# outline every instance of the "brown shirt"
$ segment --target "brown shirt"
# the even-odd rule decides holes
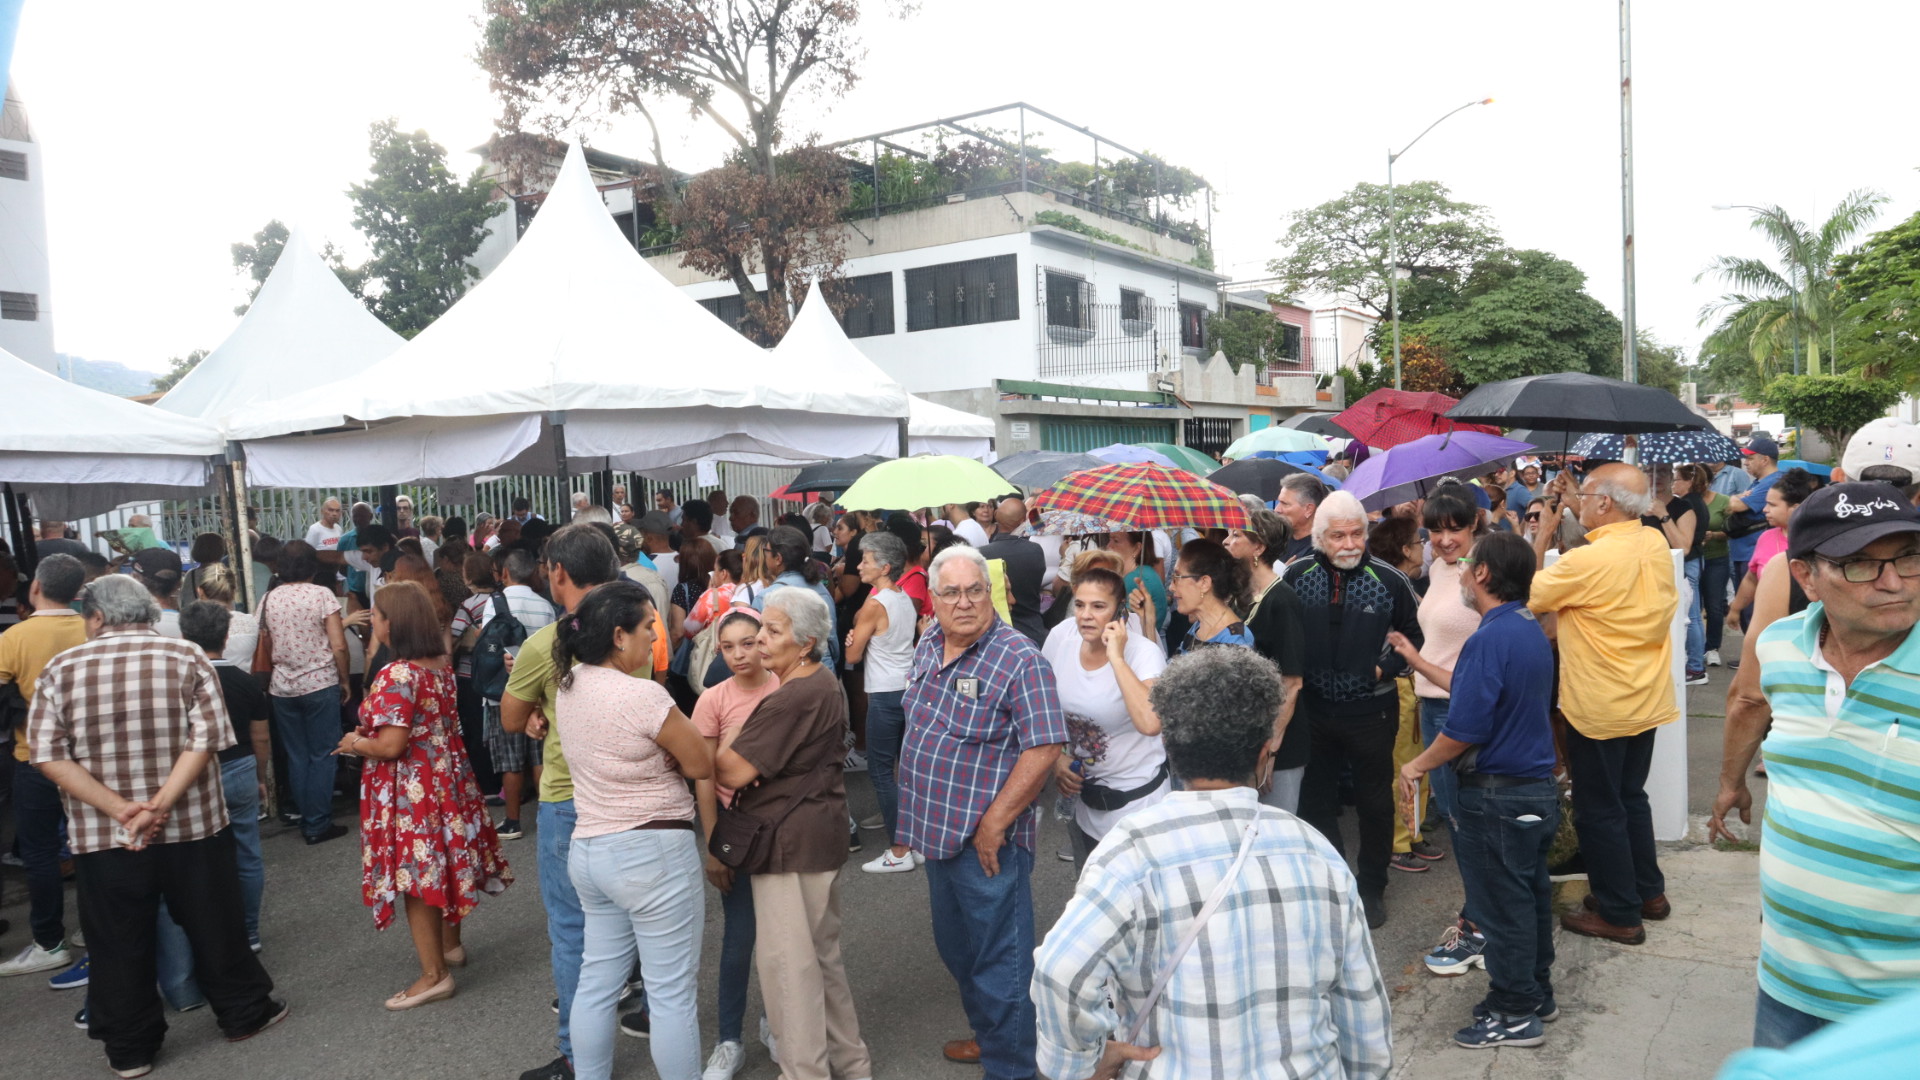
[[[847,861],[847,815],[843,769],[843,735],[847,714],[844,696],[833,674],[820,665],[809,675],[792,679],[759,702],[729,747],[754,767],[763,780],[736,795],[735,806],[772,823],[786,813],[797,798],[802,803],[775,828],[768,873],[808,873],[836,871]]]

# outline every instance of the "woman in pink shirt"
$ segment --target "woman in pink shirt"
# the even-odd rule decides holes
[[[554,718],[572,773],[576,819],[566,866],[585,915],[583,962],[570,1018],[576,1077],[603,1080],[611,1076],[617,1004],[637,957],[647,980],[652,1059],[661,1080],[698,1080],[700,1069],[696,988],[705,911],[693,797],[684,781],[711,777],[713,756],[706,742],[660,684],[633,674],[652,658],[655,622],[651,594],[636,582],[620,580],[592,589],[573,614],[558,622],[553,665],[562,673]]]
[[[1466,485],[1442,485],[1424,502],[1423,521],[1434,557],[1428,569],[1428,585],[1417,613],[1424,641],[1419,655],[1431,664],[1451,669],[1468,637],[1479,627],[1480,615],[1462,601],[1461,583],[1465,568],[1462,564],[1483,526],[1478,509]],[[1422,746],[1430,746],[1447,721],[1449,692],[1416,673],[1413,686],[1420,706],[1420,731]],[[1451,769],[1438,769],[1428,774],[1441,818],[1450,821],[1453,811],[1454,775]],[[1440,849],[1418,836],[1413,836],[1407,853],[1411,861],[1395,855],[1397,868],[1424,867],[1426,862],[1444,857]]]

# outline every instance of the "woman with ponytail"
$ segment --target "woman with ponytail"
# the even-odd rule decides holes
[[[651,596],[639,583],[620,580],[595,587],[557,627],[552,659],[560,677],[555,720],[574,784],[575,824],[566,867],[585,913],[584,953],[570,1018],[575,1074],[583,1080],[604,1080],[611,1075],[617,1004],[637,958],[647,979],[652,1061],[661,1080],[698,1080],[701,1070],[696,991],[705,904],[695,802],[685,781],[711,778],[713,754],[707,742],[659,683],[632,675],[650,662],[656,625]]]

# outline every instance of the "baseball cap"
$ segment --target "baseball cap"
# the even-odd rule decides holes
[[[1885,484],[1872,482],[1848,482],[1824,487],[1807,498],[1795,512],[1789,525],[1788,554],[1799,560],[1814,554],[1829,558],[1842,558],[1856,553],[1879,538],[1904,533],[1920,533],[1920,511]]]
[[[1529,467],[1533,467],[1537,468],[1541,467],[1541,462],[1538,457],[1530,456],[1520,456],[1515,459],[1513,467],[1517,470],[1523,470]]]
[[[1860,479],[1865,469],[1886,464],[1904,469],[1915,478],[1920,478],[1920,426],[1891,417],[1883,417],[1874,420],[1860,428],[1849,441],[1842,456],[1841,465],[1848,479]]]
[[[641,531],[632,524],[624,522],[613,526],[618,558],[623,564],[635,561],[635,554],[642,546]]]
[[[143,576],[170,582],[177,581],[182,574],[183,564],[179,555],[172,549],[165,547],[149,547],[134,554],[133,561],[136,570]],[[172,579],[165,578],[166,574],[172,574]]]
[[[638,522],[638,526],[641,532],[665,536],[671,532],[671,520],[668,514],[656,509],[647,512],[641,516]]]
[[[1758,436],[1751,439],[1742,450],[1743,455],[1762,455],[1777,459],[1780,455],[1779,447],[1773,439],[1763,436]]]

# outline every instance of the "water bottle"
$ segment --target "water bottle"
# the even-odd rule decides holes
[[[1055,801],[1053,813],[1056,820],[1062,822],[1069,822],[1074,820],[1074,808],[1077,801],[1077,796],[1062,794]],[[1083,763],[1076,758],[1069,767],[1076,777],[1083,775],[1084,767]]]

